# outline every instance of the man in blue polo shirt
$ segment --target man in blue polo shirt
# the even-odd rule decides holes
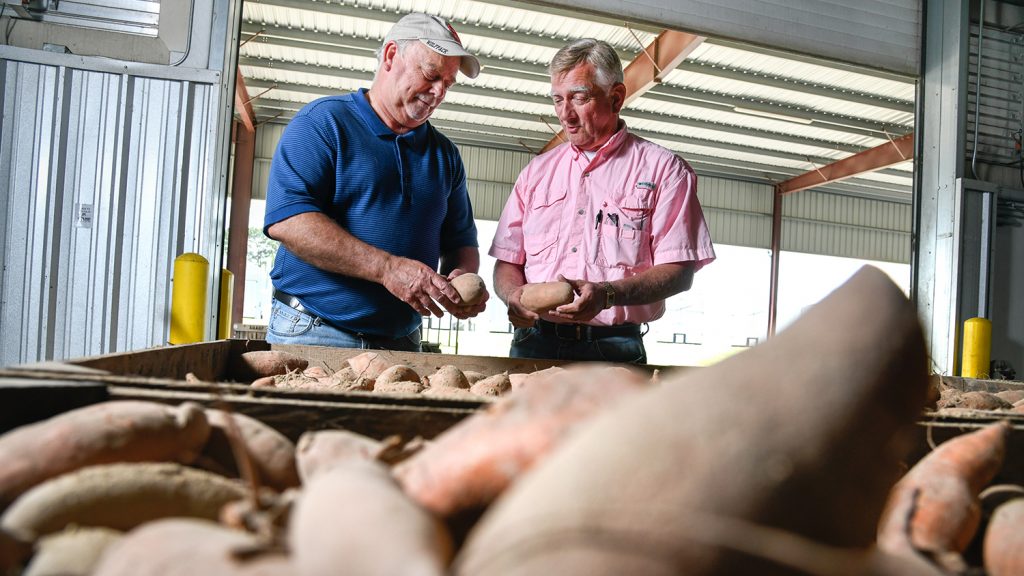
[[[485,304],[463,305],[449,280],[460,274],[479,271],[479,252],[463,163],[456,147],[426,121],[454,83],[458,71],[473,79],[479,74],[479,61],[465,50],[455,30],[443,19],[415,12],[400,19],[387,34],[378,57],[378,67],[370,89],[316,100],[303,108],[286,128],[273,159],[268,186],[264,233],[281,243],[271,275],[274,297],[266,338],[267,342],[420,351],[419,329],[424,315],[443,316],[442,308],[458,318],[475,317]]]

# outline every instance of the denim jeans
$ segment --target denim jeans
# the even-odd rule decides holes
[[[419,328],[406,336],[393,339],[369,335],[363,335],[338,329],[325,323],[320,319],[294,309],[274,299],[268,324],[266,339],[268,343],[340,347],[362,349],[381,349],[417,352],[421,352]]]
[[[564,360],[595,361],[640,364],[646,364],[647,358],[642,336],[615,336],[591,340],[576,340],[543,333],[536,327],[515,329],[509,356],[515,358],[530,358]]]

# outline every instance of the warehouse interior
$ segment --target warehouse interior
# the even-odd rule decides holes
[[[675,4],[652,0],[625,7],[617,3],[355,2],[262,1],[169,3],[68,1],[4,4],[2,180],[6,186],[3,291],[4,364],[140,349],[167,343],[173,259],[184,252],[200,254],[211,263],[207,331],[214,338],[221,318],[221,269],[233,272],[232,318],[241,319],[245,285],[245,225],[249,203],[261,200],[274,147],[289,118],[308,101],[369,84],[375,64],[373,53],[390,24],[410,9],[448,17],[484,65],[480,78],[458,82],[431,121],[461,147],[476,218],[495,221],[520,168],[556,138],[558,127],[547,93],[546,61],[567,38],[584,35],[608,40],[637,79],[623,116],[633,131],[682,155],[701,178],[700,198],[717,245],[767,249],[776,264],[783,253],[816,254],[908,265],[910,292],[927,327],[934,371],[955,374],[961,325],[971,316],[992,319],[992,357],[1024,365],[1021,293],[1020,168],[1020,9],[1014,2],[878,2],[860,8],[809,0],[780,7],[757,2]],[[764,336],[775,332],[778,274],[774,264],[769,278],[751,280],[767,314]]]

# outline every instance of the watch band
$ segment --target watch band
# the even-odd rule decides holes
[[[607,309],[612,307],[615,305],[616,293],[609,281],[603,281],[599,283],[605,291],[605,301],[603,309]]]

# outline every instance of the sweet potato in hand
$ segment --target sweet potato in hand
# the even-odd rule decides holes
[[[459,294],[463,305],[469,306],[477,304],[484,300],[488,294],[486,286],[482,278],[478,275],[474,273],[464,273],[452,279],[451,284]]]
[[[573,302],[575,295],[572,287],[568,282],[557,281],[553,282],[532,283],[524,285],[520,298],[522,306],[538,314],[547,312],[565,304]]]

